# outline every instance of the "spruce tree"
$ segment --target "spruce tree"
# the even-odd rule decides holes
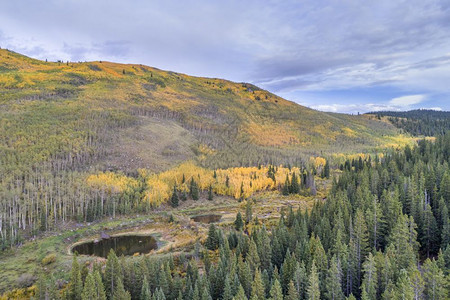
[[[425,288],[424,292],[426,299],[446,299],[450,296],[449,291],[446,287],[447,286],[446,279],[444,275],[442,270],[438,266],[435,260],[426,259],[423,265],[423,276],[425,284]]]
[[[330,176],[330,171],[329,160],[326,160],[326,161],[323,172],[323,177],[328,179]]]
[[[233,296],[234,296],[232,293],[232,289],[230,281],[230,278],[228,274],[227,274],[225,278],[224,288],[223,291],[222,300],[232,300]]]
[[[289,195],[290,191],[290,183],[289,178],[287,173],[286,176],[285,182],[282,189],[282,194],[285,196]]]
[[[104,286],[102,280],[101,276],[98,270],[94,270],[93,273],[94,273],[94,277],[96,289],[96,299],[101,300],[106,300],[106,295]]]
[[[174,185],[173,190],[172,197],[171,195],[171,200],[170,202],[172,207],[178,207],[179,203],[178,193],[177,190],[176,185]]]
[[[219,241],[218,232],[217,232],[215,227],[214,224],[210,224],[207,238],[205,242],[205,247],[210,250],[214,251],[214,250],[218,249],[219,245]]]
[[[310,274],[309,277],[309,281],[307,289],[307,299],[310,300],[320,300],[319,275],[318,277],[318,275],[316,265],[314,260],[312,263]]]
[[[131,296],[129,292],[125,290],[124,286],[121,279],[119,278],[117,281],[117,283],[113,294],[113,298],[111,299],[118,300],[131,300]]]
[[[397,299],[413,299],[414,295],[414,292],[411,284],[410,279],[405,269],[401,269],[399,277],[397,281],[395,294]],[[434,298],[430,298],[428,299],[432,299]]]
[[[245,294],[244,287],[243,289],[242,285],[239,285],[237,293],[234,297],[233,300],[248,300],[246,295]]]
[[[366,260],[363,265],[363,269],[364,275],[362,285],[362,289],[368,299],[376,299],[377,292],[378,286],[378,276],[376,264],[374,257],[370,252]]]
[[[236,218],[234,222],[235,229],[238,231],[242,230],[242,229],[244,225],[242,218],[242,216],[240,212],[238,212],[236,216]]]
[[[303,261],[299,262],[301,263],[297,262],[296,267],[296,269],[294,275],[294,284],[297,291],[299,295],[300,299],[306,299],[306,292],[308,284],[308,278],[304,262]]]
[[[290,193],[296,194],[299,193],[300,189],[298,180],[295,172],[292,173],[290,189]]]
[[[251,299],[256,300],[265,300],[265,290],[264,283],[263,283],[261,271],[258,269],[256,269],[254,278],[251,289]]]
[[[198,200],[199,198],[199,189],[197,183],[195,182],[193,177],[192,176],[190,183],[190,195],[193,200]]]
[[[211,183],[209,186],[208,193],[208,200],[212,201],[213,199],[213,191]]]
[[[368,233],[366,224],[364,216],[361,210],[357,209],[355,216],[355,220],[353,229],[354,252],[356,263],[356,286],[359,287],[361,282],[361,278],[362,264],[368,250]]]
[[[293,281],[290,281],[288,286],[288,290],[287,295],[286,294],[285,300],[297,300],[299,299],[299,295],[297,289],[296,289],[294,284]]]
[[[73,257],[69,289],[69,295],[71,300],[80,300],[82,295],[83,287],[83,283],[81,278],[81,274],[80,267],[78,263],[77,257],[75,254]]]
[[[399,270],[402,269],[407,269],[411,266],[416,266],[416,260],[417,246],[418,244],[416,238],[417,236],[416,227],[413,219],[405,215],[401,215],[398,219],[396,224],[391,233],[389,237],[389,247],[392,247],[392,251],[394,255],[396,262],[396,266]]]
[[[141,289],[140,300],[150,300],[151,298],[151,294],[148,281],[146,276],[144,274],[144,277]]]
[[[107,297],[110,298],[113,296],[115,290],[119,280],[122,281],[122,271],[120,266],[119,261],[113,249],[111,249],[108,255],[106,264],[105,269],[104,277],[105,289]]]
[[[95,281],[94,277],[92,273],[89,273],[86,278],[85,283],[81,297],[82,300],[88,300],[97,299],[97,294],[96,290]]]
[[[182,201],[186,201],[188,197],[187,198],[187,194],[185,190],[184,189],[181,193],[180,198]]]
[[[277,279],[275,279],[272,285],[270,292],[270,300],[283,300],[283,296],[282,289],[280,283]]]
[[[342,270],[340,264],[335,256],[332,257],[330,267],[328,270],[326,280],[326,291],[325,295],[328,299],[335,300],[339,300],[344,298],[341,285],[342,281]]]
[[[244,200],[244,186],[242,181],[241,183],[240,192],[240,196],[239,200],[241,201]]]

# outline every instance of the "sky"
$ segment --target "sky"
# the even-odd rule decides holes
[[[0,0],[0,46],[38,59],[80,61],[103,60],[127,63],[137,63],[196,76],[214,77],[255,84],[287,99],[318,110],[351,113],[385,110],[406,110],[424,108],[450,111],[450,0],[386,0],[368,1],[346,0],[304,0],[300,1],[276,0],[186,0],[182,1],[122,0]]]

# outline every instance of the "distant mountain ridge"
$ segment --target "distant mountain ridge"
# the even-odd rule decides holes
[[[409,133],[416,136],[433,136],[445,134],[450,128],[450,112],[425,109],[418,109],[403,112],[389,111],[370,112],[371,115],[376,115],[378,119],[385,117],[394,125],[399,128],[404,130]]]

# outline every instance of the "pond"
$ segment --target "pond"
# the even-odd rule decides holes
[[[213,214],[209,214],[207,215],[200,215],[191,217],[191,219],[195,221],[195,222],[208,223],[213,223],[218,222],[221,218],[222,217],[221,215]]]
[[[92,255],[106,258],[111,249],[113,249],[117,256],[126,255],[124,256],[132,255],[136,253],[142,254],[149,253],[150,251],[158,248],[157,242],[154,237],[149,235],[145,236],[141,235],[124,235],[122,236],[116,236],[93,241],[86,242],[75,246],[71,249],[73,253],[77,252],[83,255]]]

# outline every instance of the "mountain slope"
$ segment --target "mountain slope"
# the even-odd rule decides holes
[[[194,158],[204,165],[213,167],[274,162],[281,163],[298,160],[302,157],[317,152],[343,152],[362,151],[391,142],[399,132],[392,126],[366,117],[324,113],[306,108],[281,98],[250,84],[232,82],[220,79],[200,78],[172,72],[168,72],[141,65],[128,65],[105,62],[73,63],[54,63],[35,60],[7,50],[0,50],[0,103],[1,109],[0,134],[4,139],[0,146],[1,157],[10,157],[1,166],[8,165],[11,160],[26,168],[45,163],[68,165],[79,168],[94,163],[101,168],[120,169],[130,172],[142,166],[156,171],[165,169],[174,163]]]

